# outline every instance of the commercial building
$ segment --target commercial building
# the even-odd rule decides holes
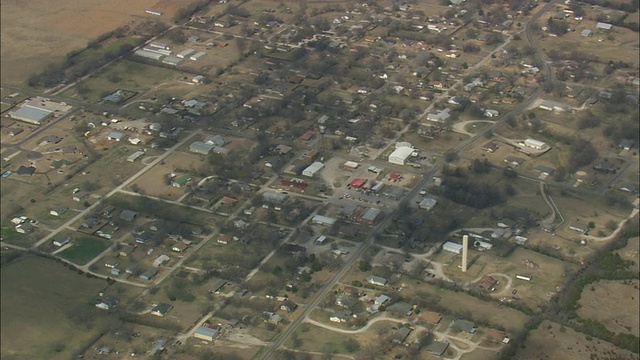
[[[309,166],[302,171],[302,175],[309,177],[312,177],[318,172],[324,168],[324,164],[320,162],[315,162]]]
[[[30,105],[25,105],[18,110],[11,112],[9,112],[9,116],[14,119],[37,125],[39,125],[45,120],[49,117],[52,116],[53,112],[49,110],[34,106]]]
[[[388,161],[393,164],[402,165],[404,165],[406,161],[411,155],[415,151],[413,148],[409,147],[402,146],[394,150],[389,156]]]

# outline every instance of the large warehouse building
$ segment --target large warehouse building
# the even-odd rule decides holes
[[[396,148],[389,156],[388,161],[393,164],[404,165],[406,161],[411,155],[415,150],[410,147],[403,146]]]
[[[13,112],[9,112],[9,116],[14,119],[19,120],[33,124],[39,125],[45,120],[52,115],[52,111],[38,107],[30,105],[26,105]]]
[[[302,175],[309,177],[313,177],[316,173],[324,168],[324,164],[320,162],[315,162],[306,168],[302,171]]]

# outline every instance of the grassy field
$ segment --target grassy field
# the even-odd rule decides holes
[[[527,339],[526,345],[520,350],[515,358],[525,360],[546,359],[580,360],[589,358],[594,359],[612,359],[625,360],[638,359],[637,355],[625,350],[623,350],[609,343],[589,337],[577,332],[570,328],[566,328],[556,323],[546,320],[541,323],[538,329],[531,332]]]
[[[84,347],[89,345],[108,321],[105,314],[92,307],[92,300],[107,284],[101,280],[93,280],[77,274],[52,261],[28,256],[23,256],[2,268],[1,277],[2,282],[1,303],[1,334],[2,346],[1,355],[3,359],[68,359]]]
[[[74,245],[58,254],[61,255],[60,256],[78,265],[82,265],[94,258],[105,250],[110,246],[110,242],[101,239],[90,237],[81,237],[74,241]]]
[[[600,322],[611,331],[617,333],[627,333],[637,335],[640,330],[638,315],[640,311],[638,300],[640,293],[638,289],[638,280],[634,280],[627,283],[620,281],[602,281],[586,286],[583,290],[579,304],[578,314],[582,317],[588,319],[592,319]],[[602,310],[607,308],[607,312]]]

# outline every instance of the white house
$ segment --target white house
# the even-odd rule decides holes
[[[448,109],[440,110],[435,114],[431,113],[427,114],[427,120],[434,122],[443,123],[445,123],[450,117],[450,109],[446,108]]]

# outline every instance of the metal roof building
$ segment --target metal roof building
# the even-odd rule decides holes
[[[199,60],[201,58],[207,54],[204,52],[199,52],[195,54],[191,56],[190,55],[190,60],[195,61]]]
[[[20,120],[26,122],[37,125],[39,125],[47,118],[52,115],[52,111],[34,106],[30,105],[26,105],[13,112],[9,112],[9,116],[14,119]]]
[[[309,177],[313,177],[317,172],[324,168],[324,164],[320,162],[315,162],[309,166],[302,171],[302,175]]]
[[[451,242],[446,242],[443,246],[443,250],[444,250],[458,254],[461,254],[463,249],[463,246],[460,244],[455,243]]]
[[[312,219],[312,223],[320,225],[331,226],[336,222],[336,219],[329,217],[321,215],[315,215]]]
[[[134,51],[134,55],[138,56],[154,60],[160,60],[164,55],[157,52],[152,52],[147,50],[141,49]]]
[[[202,326],[200,326],[194,333],[194,338],[195,338],[207,341],[213,341],[214,338],[217,337],[218,333],[219,333],[219,329],[213,329],[208,327]]]
[[[389,156],[388,161],[391,163],[400,165],[404,165],[406,161],[411,155],[415,150],[414,149],[410,147],[403,146],[394,150]]]
[[[168,56],[162,60],[162,63],[175,66],[179,65],[184,60],[177,57],[172,56]]]
[[[182,59],[186,58],[195,53],[195,50],[193,49],[186,49],[176,55],[178,58]]]
[[[191,144],[189,148],[190,152],[207,155],[208,154],[212,151],[215,146],[200,141],[196,141]]]

